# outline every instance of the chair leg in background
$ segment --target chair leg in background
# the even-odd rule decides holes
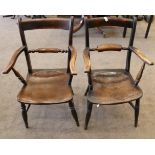
[[[145,35],[145,39],[146,37],[147,39],[149,32],[153,19],[153,15],[151,15],[150,18],[147,28]]]

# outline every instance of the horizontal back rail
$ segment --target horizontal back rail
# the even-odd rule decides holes
[[[48,19],[34,19],[22,21],[20,19],[19,23],[20,21],[20,26],[23,31],[37,29],[60,29],[69,30],[70,28],[70,19],[62,18],[52,18]]]
[[[56,48],[37,48],[39,49],[34,49],[27,51],[30,53],[67,53],[68,51],[69,50],[65,50]]]
[[[86,19],[86,22],[87,28],[93,28],[103,26],[116,26],[123,27],[132,28],[133,26],[133,20],[131,19],[124,18],[108,17],[99,17],[101,18],[97,17],[99,18],[94,18]]]

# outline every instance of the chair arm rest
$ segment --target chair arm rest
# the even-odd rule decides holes
[[[12,56],[10,61],[6,67],[2,72],[2,74],[8,74],[10,71],[14,66],[16,62],[19,55],[24,51],[26,47],[24,46],[21,47],[17,50],[16,50]]]
[[[85,73],[89,73],[91,70],[91,66],[89,52],[89,48],[85,48],[83,52],[83,56],[85,68]]]
[[[69,50],[71,51],[71,58],[69,63],[70,69],[71,74],[73,75],[77,75],[76,67],[76,63],[75,65],[76,61],[77,53],[75,48],[73,46],[69,46]]]
[[[130,45],[129,50],[133,52],[145,63],[149,65],[154,65],[154,63],[146,57],[142,51],[134,47],[131,47]]]

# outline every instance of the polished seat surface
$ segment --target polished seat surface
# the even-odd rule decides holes
[[[88,100],[93,103],[102,104],[115,104],[128,102],[139,98],[142,97],[142,91],[139,87],[135,87],[133,78],[131,77],[130,73],[129,73],[122,69],[107,69],[105,70],[93,70],[92,73],[93,88],[92,90],[88,92]]]
[[[22,88],[17,97],[18,101],[22,103],[37,104],[50,104],[67,102],[72,99],[73,94],[71,88],[68,84],[69,75],[67,74],[65,69],[55,69],[51,70],[45,69],[40,70],[33,70],[32,74],[30,74],[27,78],[27,85]]]

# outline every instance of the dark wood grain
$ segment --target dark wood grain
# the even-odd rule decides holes
[[[52,104],[56,104],[68,102],[73,98],[73,95],[71,87],[70,86],[69,87],[67,82],[69,78],[69,75],[67,74],[65,69],[61,70],[63,69],[46,69],[48,70],[43,69],[39,69],[37,70],[33,70],[32,74],[28,76],[27,83],[27,85],[23,87],[19,93],[17,98],[19,102],[23,103],[39,105]]]
[[[100,17],[96,18],[90,18],[87,20],[87,24],[88,28],[100,27],[101,26],[115,26],[126,27],[130,28],[134,25],[131,24],[133,24],[131,19],[125,18],[108,17],[107,17]],[[107,18],[107,22],[106,20]]]
[[[60,18],[50,18],[52,19],[47,18],[45,19],[36,19],[21,21],[21,26],[22,30],[26,31],[25,30],[41,29],[60,29],[69,30],[70,28],[70,19]]]
[[[102,45],[98,45],[97,48],[91,49],[89,50],[97,50],[98,52],[111,51],[120,51],[124,48],[120,45],[118,44],[100,44]]]

